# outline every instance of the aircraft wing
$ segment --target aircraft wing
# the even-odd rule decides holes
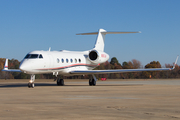
[[[1,71],[12,72],[23,72],[21,70],[17,69],[4,69]]]
[[[80,70],[70,71],[70,74],[78,74],[76,75],[83,74],[98,74],[113,73],[123,73],[132,72],[136,72],[151,71],[169,71],[174,69],[176,64],[178,60],[178,56],[179,57],[178,55],[174,64],[173,68],[155,68],[141,69],[118,69],[104,70]]]
[[[119,69],[105,70],[80,70],[72,71],[69,73],[74,74],[98,74],[113,73],[123,73],[127,72],[125,73],[130,72],[135,72],[150,71],[164,71],[173,70],[173,68],[152,68],[148,69]]]

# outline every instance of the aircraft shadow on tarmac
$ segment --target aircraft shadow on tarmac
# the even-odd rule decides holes
[[[6,84],[0,84],[0,88],[9,88],[7,87],[11,88],[12,86],[12,88],[19,87],[28,87],[27,83],[20,83],[22,84],[16,83],[10,83]],[[99,86],[141,86],[144,84],[115,84],[117,85],[113,84],[104,84],[102,85],[101,83],[100,85],[96,85]],[[55,83],[35,83],[35,87],[42,86],[40,87],[45,86],[57,86]],[[65,86],[75,86],[73,87],[77,86],[75,87],[80,86],[89,86],[87,83],[87,85],[78,85],[72,84],[74,85],[64,85],[65,88]],[[89,87],[95,87],[95,86],[91,86]],[[58,87],[64,87],[60,86]]]
[[[18,84],[14,83],[12,84],[0,84],[0,88],[13,87],[28,87],[28,84],[26,83],[22,83],[20,84],[16,83]],[[48,83],[35,83],[35,87],[38,86],[58,86],[56,84]]]

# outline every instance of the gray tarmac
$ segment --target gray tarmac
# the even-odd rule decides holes
[[[140,120],[148,119],[159,120],[175,120],[180,119],[180,79],[152,80],[154,79],[144,80],[117,80],[97,81],[97,86],[88,86],[88,80],[72,80],[65,80],[65,86],[56,86],[56,83],[51,80],[35,80],[35,88],[28,88],[27,86],[28,80],[0,80],[0,120],[20,120],[18,119],[27,120],[33,119],[42,120],[50,120],[48,119],[55,120],[107,120],[111,119],[114,120],[133,120],[131,119]]]

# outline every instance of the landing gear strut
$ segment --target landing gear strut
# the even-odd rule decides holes
[[[92,74],[93,78],[89,79],[89,86],[95,86],[96,84],[97,79],[95,79],[97,78],[93,75]]]
[[[28,86],[30,88],[34,88],[35,87],[34,83],[35,79],[35,75],[33,73],[31,76],[31,80],[29,81]]]
[[[59,78],[57,80],[57,85],[60,86],[64,86],[64,80]]]

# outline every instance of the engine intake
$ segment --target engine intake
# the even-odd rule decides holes
[[[89,59],[93,61],[95,61],[98,57],[98,53],[95,51],[91,51],[89,54]]]
[[[97,64],[106,62],[109,58],[109,55],[104,52],[95,50],[93,50],[89,52],[88,58],[90,62]]]

